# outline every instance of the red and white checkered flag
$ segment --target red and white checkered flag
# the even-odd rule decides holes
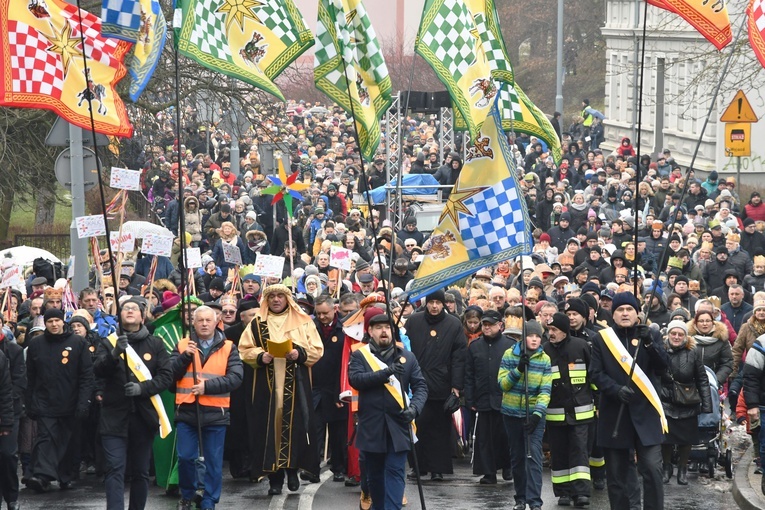
[[[747,21],[750,45],[762,66],[765,67],[765,2],[762,0],[751,0],[747,8]]]

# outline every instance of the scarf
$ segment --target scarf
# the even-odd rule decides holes
[[[755,334],[755,339],[765,333],[765,322],[757,321],[753,315],[748,321],[749,327],[753,330]]]
[[[585,202],[581,204],[578,204],[574,202],[571,202],[568,206],[578,211],[584,211],[587,207],[588,209],[588,204]]]
[[[442,321],[446,315],[446,310],[444,307],[439,314],[434,316],[426,310],[425,313],[425,318],[426,322],[430,325],[434,325]]]

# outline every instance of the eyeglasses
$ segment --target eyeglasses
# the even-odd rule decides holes
[[[122,307],[123,312],[124,311],[140,311],[140,307],[136,305],[126,305]]]
[[[114,298],[114,295],[112,294],[105,294],[105,296],[103,297],[108,298]]]
[[[236,313],[236,310],[224,310],[221,312],[225,315],[231,315]]]

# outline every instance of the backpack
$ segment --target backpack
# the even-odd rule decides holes
[[[48,285],[53,286],[58,278],[65,277],[62,264],[59,262],[53,263],[41,257],[34,260],[32,265],[34,276],[41,277],[45,277],[48,282]]]

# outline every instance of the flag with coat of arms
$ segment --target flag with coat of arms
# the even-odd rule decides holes
[[[763,67],[765,67],[765,2],[762,0],[751,0],[746,10],[747,18],[747,25],[750,44],[756,56]]]
[[[3,32],[0,59],[4,71],[0,87],[0,105],[11,107],[50,109],[69,122],[86,129],[92,128],[88,104],[92,102],[95,131],[108,135],[127,137],[132,136],[132,128],[124,104],[114,88],[126,72],[124,60],[132,45],[128,42],[101,37],[101,18],[60,0],[33,0],[29,3],[9,0],[0,0],[0,26]],[[84,64],[83,52],[88,66]]]
[[[499,98],[499,112],[504,130],[526,134],[540,138],[546,143],[555,161],[559,163],[563,155],[559,138],[547,116],[530,100],[515,79],[514,75],[501,32],[495,6],[494,0],[464,0],[473,14],[477,32],[490,67],[495,89]],[[459,109],[454,107],[454,129],[465,131],[468,127]]]
[[[391,105],[391,82],[381,49],[367,13],[361,0],[320,0],[316,38],[317,46],[315,53],[315,85],[348,113],[354,116],[362,155],[368,161],[372,161],[381,139],[379,120]]]
[[[490,116],[483,124],[483,128],[467,155],[465,163],[441,214],[438,225],[424,245],[424,257],[410,288],[410,300],[416,300],[471,274],[482,268],[529,252],[531,248],[528,211],[517,177],[516,167],[511,148],[503,131],[496,100]]]
[[[208,0],[177,0],[180,10],[176,9],[174,27],[180,53],[196,61],[209,69],[241,80],[272,94],[283,101],[284,97],[274,81],[279,74],[314,43],[314,38],[292,0],[222,0],[215,2]]]
[[[102,33],[103,37],[121,39],[135,44],[133,54],[127,58],[128,70],[132,78],[129,93],[132,101],[136,101],[150,80],[157,65],[166,41],[167,22],[158,0],[102,0]]]

